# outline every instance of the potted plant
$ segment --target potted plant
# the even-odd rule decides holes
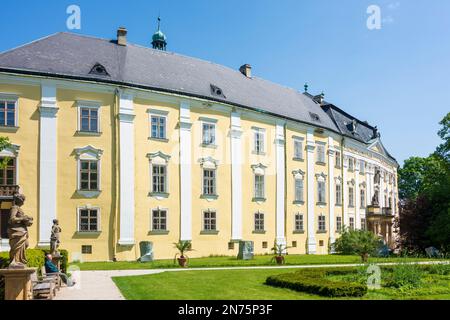
[[[274,246],[271,250],[273,251],[274,255],[273,259],[272,257],[272,262],[275,258],[276,263],[279,265],[281,265],[285,263],[285,259],[284,256],[286,254],[286,250],[291,247],[289,247],[283,244],[277,244],[275,241]]]
[[[188,257],[185,253],[189,251],[192,251],[192,248],[191,241],[184,241],[180,240],[178,243],[174,243],[175,248],[179,251],[175,256],[174,261],[174,263],[177,259],[179,264],[182,268],[187,267],[188,261]]]

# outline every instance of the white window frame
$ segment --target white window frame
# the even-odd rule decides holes
[[[304,172],[300,169],[292,172],[294,179],[294,203],[300,204],[304,203],[305,195],[304,197],[305,189],[305,181],[304,176],[305,178],[305,172]],[[302,188],[301,199],[298,199],[297,196],[297,181],[302,181]]]
[[[149,195],[158,197],[169,196],[169,161],[172,157],[160,151],[154,153],[150,153],[146,155],[149,160],[150,172],[150,190]],[[153,189],[153,165],[161,166],[165,166],[165,192],[158,192]]]
[[[340,151],[336,151],[335,154],[335,168],[340,169],[342,168],[342,162],[341,153]]]
[[[258,211],[254,213],[253,218],[254,228],[254,232],[265,232],[266,228],[266,224],[265,219],[266,217],[264,212]],[[256,221],[257,220],[256,217],[257,214],[262,215],[262,219],[263,229],[257,229],[256,226],[257,226]],[[259,220],[261,220],[260,218]]]
[[[168,233],[169,231],[169,211],[167,208],[158,207],[150,209],[150,225],[149,230],[152,232],[159,233],[157,232],[164,233]],[[154,229],[153,226],[153,221],[154,217],[153,214],[155,210],[161,211],[165,211],[166,213],[166,228],[165,230],[161,229]]]
[[[9,102],[11,102],[15,104],[15,121],[14,126],[9,126],[1,124],[0,123],[0,128],[2,128],[2,130],[7,130],[9,129],[14,130],[18,128],[19,126],[19,97],[17,94],[7,93],[0,93],[0,101]]]
[[[355,230],[355,221],[354,217],[349,217],[349,229],[351,230]]]
[[[327,196],[326,187],[327,189],[326,181],[327,176],[323,173],[319,174],[316,174],[317,186],[317,204],[322,205],[326,204],[327,202]],[[319,185],[322,184],[323,182],[323,200],[325,201],[319,201],[322,199],[319,198],[321,198]]]
[[[325,164],[326,162],[326,143],[318,141],[316,141],[316,164]]]
[[[101,173],[102,173],[101,158],[103,154],[103,150],[94,147],[90,145],[86,146],[87,147],[79,148],[75,149],[75,152],[77,160],[77,193],[85,197],[90,198],[98,196],[101,192],[102,188],[102,184]],[[81,190],[81,160],[90,161],[97,161],[97,190]]]
[[[293,136],[293,146],[294,160],[304,160],[304,139],[305,138]],[[298,148],[299,145],[299,149]],[[298,152],[299,151],[299,154]]]
[[[252,129],[253,131],[253,153],[260,155],[264,155],[266,151],[266,139],[265,134],[266,136],[266,130],[262,128],[253,127]],[[257,146],[258,136],[262,138],[259,139],[263,141],[258,145],[260,146],[260,150],[257,150]]]
[[[12,143],[10,147],[3,150],[0,150],[0,158],[14,158],[15,160],[15,167],[16,165],[15,172],[15,185],[20,185],[19,174],[19,167],[20,169],[19,162],[19,157],[20,145],[13,144]]]
[[[206,199],[213,200],[217,199],[218,195],[219,195],[218,188],[217,180],[218,178],[218,167],[219,161],[210,157],[206,157],[208,158],[204,158],[200,159],[201,169],[201,196]],[[214,171],[214,178],[213,182],[214,194],[206,194],[204,193],[205,189],[205,185],[204,184],[205,180],[204,171],[206,170],[210,170]]]
[[[342,183],[342,179],[341,177],[337,177],[336,179],[335,177],[335,191],[334,189],[335,195],[335,205],[340,206],[344,205],[343,204],[343,191],[342,187],[343,187]],[[338,197],[337,190],[337,186],[341,187],[340,188],[340,194]]]
[[[101,103],[96,101],[88,101],[78,100],[77,103],[77,132],[81,134],[101,134],[101,120],[100,122]],[[82,130],[81,117],[81,110],[83,109],[88,109],[97,110],[97,131],[84,131]]]
[[[336,219],[336,231],[337,233],[341,233],[342,231],[343,226],[342,222],[342,218],[341,216],[337,216]]]
[[[167,141],[168,139],[168,119],[169,111],[162,110],[158,109],[148,109],[147,111],[148,115],[149,131],[149,139],[157,140],[162,141]],[[152,117],[164,118],[164,138],[157,137],[153,137],[152,134]]]
[[[214,209],[204,209],[206,210],[202,210],[202,222],[201,220],[202,226],[201,231],[207,233],[215,233],[219,231],[218,224],[218,211]],[[205,226],[205,213],[211,213],[214,212],[215,214],[215,229],[206,229]]]
[[[266,197],[266,189],[265,187],[266,183],[266,179],[265,170],[267,167],[261,164],[257,164],[259,165],[254,165],[252,166],[253,172],[253,199],[256,201],[265,201]],[[257,195],[256,180],[256,176],[258,176],[262,177],[262,197],[259,197],[259,195]]]
[[[327,232],[326,217],[324,214],[320,214],[318,217],[317,222],[318,220],[318,230],[317,228],[318,233],[325,233]],[[324,229],[321,229],[322,222],[323,224]],[[323,219],[323,221],[320,220]]]
[[[218,120],[216,119],[202,117],[198,119],[201,121],[201,143],[203,147],[216,147],[217,145],[217,124]],[[212,129],[214,141],[210,143],[206,141],[205,140],[205,125],[210,127]]]
[[[77,215],[76,213],[77,221],[77,233],[87,233],[85,234],[99,233],[102,231],[101,224],[102,219],[101,218],[101,208],[98,206],[84,205],[86,206],[81,206],[77,207]],[[82,231],[80,227],[81,211],[83,210],[96,210],[97,212],[97,230],[93,231]]]
[[[294,232],[304,232],[305,228],[304,229],[305,225],[304,214],[297,212],[299,213],[294,214]],[[302,228],[301,229],[297,229],[297,217],[301,217],[301,220],[300,218]]]

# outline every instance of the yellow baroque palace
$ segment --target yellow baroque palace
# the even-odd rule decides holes
[[[153,36],[153,49],[127,43],[125,29],[120,28],[117,39],[107,40],[67,33],[58,33],[0,54],[0,136],[9,137],[13,147],[0,151],[0,157],[10,159],[7,167],[0,171],[1,232],[0,251],[8,251],[7,226],[12,195],[20,189],[27,197],[23,210],[36,221],[30,229],[30,247],[45,247],[49,245],[52,221],[57,218],[62,229],[61,243],[70,253],[70,260],[94,261],[115,260],[135,260],[140,257],[139,244],[143,241],[152,241],[155,259],[172,258],[176,252],[172,245],[179,240],[192,240],[192,257],[215,255],[237,255],[240,240],[253,241],[255,254],[268,254],[275,241],[290,246],[289,254],[327,254],[344,227],[373,230],[391,247],[396,235],[392,221],[398,213],[397,163],[383,146],[377,128],[357,119],[324,99],[323,94],[317,96],[287,88],[253,76],[250,65],[244,65],[238,70],[165,51],[166,39],[160,30]]]

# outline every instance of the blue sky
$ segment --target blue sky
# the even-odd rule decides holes
[[[151,37],[156,28],[156,18],[160,12],[162,19],[162,29],[168,37],[168,50],[236,68],[245,63],[252,64],[254,75],[300,90],[307,81],[313,94],[324,91],[327,100],[339,106],[351,114],[380,128],[383,142],[400,163],[411,155],[428,156],[440,142],[437,132],[439,128],[438,123],[450,109],[450,1],[444,0],[423,1],[415,0],[348,0],[344,1],[322,0],[309,1],[303,0],[183,0],[120,0],[23,1],[2,0],[2,12],[11,13],[0,20],[1,35],[0,52],[56,32],[66,31],[67,7],[73,3],[81,7],[81,29],[73,32],[105,38],[114,38],[118,26],[125,26],[129,31],[129,41],[142,45],[150,45]],[[370,30],[366,27],[367,7],[373,4],[380,6],[383,21],[381,30]]]

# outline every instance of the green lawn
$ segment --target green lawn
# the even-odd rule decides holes
[[[270,254],[269,255],[257,256],[252,260],[239,260],[235,257],[211,257],[190,259],[189,264],[189,268],[212,267],[263,266],[275,265]],[[178,264],[174,264],[173,260],[157,260],[155,261],[146,263],[134,262],[91,262],[72,264],[78,266],[82,270],[121,270],[146,269],[177,268]],[[361,263],[361,258],[357,256],[333,255],[290,255],[286,257],[286,265],[306,265],[329,264],[348,264]],[[373,263],[400,262],[429,261],[433,259],[419,258],[370,258],[368,262]]]
[[[292,269],[281,269],[272,270],[222,270],[200,271],[168,272],[153,275],[125,277],[112,278],[126,299],[131,300],[260,300],[302,300],[327,299],[319,296],[296,292],[288,289],[277,288],[265,285],[265,280],[268,276],[283,273],[292,272]],[[406,290],[386,288],[378,290],[371,290],[362,299],[380,300],[403,299],[450,299],[450,276],[429,275],[424,286],[419,289]]]

